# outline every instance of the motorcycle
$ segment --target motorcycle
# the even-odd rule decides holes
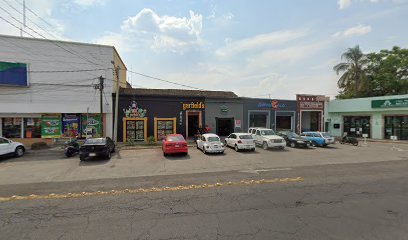
[[[69,158],[70,157],[71,157],[75,154],[79,153],[79,145],[77,141],[77,139],[71,139],[71,140],[66,142],[65,144],[64,151],[65,156]]]
[[[343,144],[348,144],[346,143],[356,146],[358,145],[358,139],[354,137],[345,136],[341,139],[340,143]]]

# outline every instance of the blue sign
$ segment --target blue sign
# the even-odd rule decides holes
[[[27,64],[21,63],[0,62],[0,85],[21,86],[28,86],[27,73]]]

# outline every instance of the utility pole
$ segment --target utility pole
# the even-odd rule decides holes
[[[101,75],[99,78],[99,84],[94,85],[95,90],[96,89],[99,89],[100,93],[100,115],[102,124],[101,125],[101,136],[103,136],[103,95],[104,83],[104,79]]]
[[[118,111],[119,93],[119,87],[120,89],[119,80],[120,82],[119,74],[120,68],[118,65],[115,69],[116,75],[116,86],[115,103],[115,109],[114,126],[114,140],[117,144],[117,139],[118,133],[117,135],[118,119]]]

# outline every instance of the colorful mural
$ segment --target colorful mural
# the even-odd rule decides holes
[[[139,108],[135,100],[133,100],[132,102],[131,100],[131,105],[127,108],[129,109],[123,109],[123,111],[125,115],[126,118],[143,118],[146,116],[147,110],[145,109]]]

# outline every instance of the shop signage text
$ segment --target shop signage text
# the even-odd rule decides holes
[[[282,103],[281,102],[280,104],[278,100],[273,100],[270,102],[262,102],[258,103],[258,108],[271,108],[275,110],[278,109],[287,107],[286,104]]]
[[[189,103],[182,103],[182,106],[183,110],[192,109],[205,109],[205,104],[202,102],[193,102]]]
[[[299,104],[300,108],[305,109],[323,109],[324,107],[324,103],[322,102],[300,102]]]
[[[371,107],[374,108],[393,108],[404,107],[408,107],[408,98],[404,98],[402,99],[396,99],[378,100],[372,100],[371,103]]]
[[[227,114],[228,112],[228,107],[226,105],[222,105],[221,104],[220,109],[221,114]]]
[[[59,138],[61,135],[61,122],[60,115],[43,115],[41,121],[41,137],[44,138]]]

